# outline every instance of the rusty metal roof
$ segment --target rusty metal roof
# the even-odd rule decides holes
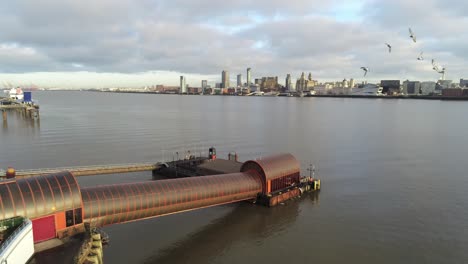
[[[62,172],[36,177],[0,181],[0,219],[5,219],[17,216],[20,216],[32,219],[52,214],[59,212],[81,207],[81,199],[80,190],[77,182],[73,175],[69,172]]]
[[[262,189],[261,177],[255,172],[247,172],[245,173],[237,173],[174,179],[92,187],[81,189],[84,213],[84,221],[88,222],[93,226],[102,226],[158,216],[205,207],[245,200],[254,199]]]
[[[252,170],[256,170],[262,177],[263,183],[263,190],[265,193],[266,187],[266,181],[271,180],[288,176],[295,174],[300,173],[300,164],[297,160],[292,154],[287,153],[285,154],[279,154],[248,161],[243,164],[241,168],[241,172]]]

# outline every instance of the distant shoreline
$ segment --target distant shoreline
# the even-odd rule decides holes
[[[348,98],[371,99],[405,99],[428,100],[433,100],[456,101],[468,101],[468,96],[452,97],[454,96],[419,96],[415,95],[403,96],[385,96],[363,95],[307,95],[303,98],[309,97],[322,98]],[[82,90],[82,92],[90,92],[113,93],[118,93],[141,94],[146,94],[169,95],[178,95],[180,94],[172,93],[146,92],[132,91],[104,91],[86,90]],[[202,95],[205,96],[243,96],[241,95],[226,95],[221,94],[217,95]],[[256,97],[298,97],[296,96],[253,96]],[[50,90],[45,92],[54,91],[81,91],[79,90],[67,90]],[[190,96],[201,96],[198,94],[183,94]]]

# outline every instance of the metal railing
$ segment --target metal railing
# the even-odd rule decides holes
[[[32,228],[32,222],[28,219],[24,219],[22,224],[20,225],[8,236],[6,240],[4,240],[0,246],[0,255],[3,254],[5,249],[15,240],[17,235],[23,231],[26,227],[31,226]]]
[[[48,168],[31,169],[17,170],[16,175],[18,176],[34,174],[47,174],[59,172],[64,171],[78,172],[82,172],[100,170],[109,170],[125,168],[150,167],[154,167],[158,166],[158,163],[150,162],[145,163],[138,163],[116,164],[101,165],[81,166],[66,167]],[[6,174],[6,170],[0,170],[0,177],[4,177]]]

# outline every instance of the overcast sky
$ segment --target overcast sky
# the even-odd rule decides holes
[[[431,68],[432,57],[447,68],[447,78],[455,80],[468,76],[468,1],[460,0],[329,0],[238,0],[234,1],[200,0],[16,0],[0,2],[0,86],[5,82],[25,85],[32,84],[68,88],[88,87],[139,86],[159,84],[177,85],[181,74],[187,76],[187,84],[200,87],[200,79],[220,82],[222,69],[229,70],[233,82],[237,73],[242,73],[245,82],[246,67],[251,67],[254,78],[265,76],[278,76],[282,83],[288,72],[296,79],[303,72],[312,72],[313,78],[322,81],[354,78],[360,81],[364,80],[361,66],[369,67],[368,81],[387,79],[436,80],[440,76]],[[417,43],[413,43],[408,34],[409,26],[416,33]],[[424,52],[425,61],[417,61],[420,51]],[[387,50],[385,41],[393,46],[391,55]]]

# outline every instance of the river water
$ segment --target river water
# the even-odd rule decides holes
[[[95,92],[36,92],[32,95],[41,105],[40,123],[23,120],[19,114],[11,113],[0,131],[0,167],[12,166],[21,169],[172,160],[174,153],[188,151],[206,154],[209,146],[215,146],[220,157],[226,158],[229,151],[236,151],[241,161],[279,152],[290,152],[301,161],[304,175],[310,163],[316,164],[318,176],[322,179],[322,191],[274,208],[266,208],[244,203],[216,207],[103,228],[110,236],[110,245],[104,249],[105,263],[399,263],[468,263],[468,140],[467,103],[442,101],[321,98],[190,96],[99,93]],[[78,178],[82,186],[150,180],[151,172]],[[67,246],[37,255],[33,263],[67,263],[73,246]]]

